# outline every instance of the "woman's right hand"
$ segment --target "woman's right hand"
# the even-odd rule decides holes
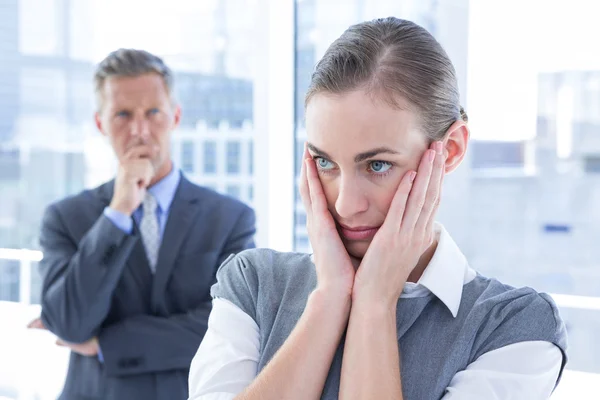
[[[310,242],[313,249],[314,262],[316,266],[317,278],[317,289],[322,289],[326,292],[331,292],[351,296],[354,280],[355,270],[350,257],[338,233],[334,219],[328,209],[327,202],[318,174],[316,164],[305,146],[301,171],[300,194],[306,211],[307,219],[306,224]]]

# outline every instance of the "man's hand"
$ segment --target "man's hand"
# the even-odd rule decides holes
[[[40,317],[38,317],[30,322],[27,326],[27,328],[32,329],[41,329],[45,330],[47,329],[43,323]]]
[[[96,337],[94,337],[86,342],[78,344],[69,343],[59,339],[56,340],[56,344],[59,346],[66,347],[70,348],[72,351],[81,355],[90,357],[98,355],[99,347],[98,341]]]
[[[146,145],[141,145],[131,148],[126,154],[119,167],[114,187],[114,194],[110,204],[110,208],[128,215],[132,214],[142,202],[147,188],[156,172],[151,161],[158,151],[157,147]]]
[[[74,352],[84,356],[96,356],[99,351],[99,345],[96,336],[86,342],[78,344],[69,343],[57,338],[56,345],[63,347],[68,347]],[[40,329],[47,330],[41,319],[39,317],[31,321],[27,326],[27,328],[32,329]]]

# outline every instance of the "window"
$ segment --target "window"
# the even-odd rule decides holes
[[[4,260],[0,259],[0,269],[2,278],[0,281],[0,301],[9,301],[18,302],[20,294],[19,287],[20,267],[18,261],[10,260]]]
[[[181,167],[184,172],[189,173],[194,173],[194,168],[195,146],[194,142],[186,140],[182,142],[181,147]]]
[[[238,199],[240,198],[241,190],[240,192],[240,187],[237,185],[227,185],[226,189],[226,193],[231,196]]]
[[[226,168],[227,174],[240,174],[240,142],[227,142],[226,147]]]
[[[216,173],[217,169],[216,162],[217,156],[216,143],[212,141],[206,141],[204,144],[204,173],[211,174]]]
[[[248,141],[248,173],[249,175],[253,175],[254,155],[254,146],[252,141]]]

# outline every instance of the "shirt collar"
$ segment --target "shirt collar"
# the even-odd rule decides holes
[[[148,192],[154,196],[160,209],[163,213],[168,211],[175,195],[176,190],[179,184],[181,177],[178,168],[173,164],[171,171],[163,178],[157,182],[148,189]]]
[[[434,228],[438,237],[438,242],[436,250],[430,262],[419,280],[417,284],[425,287],[441,300],[451,312],[454,318],[457,315],[462,297],[463,286],[465,282],[465,277],[467,273],[468,265],[465,257],[449,234],[441,224],[436,223]]]

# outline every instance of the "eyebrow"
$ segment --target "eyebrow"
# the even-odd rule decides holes
[[[378,147],[365,152],[360,153],[356,155],[354,159],[355,163],[358,163],[363,161],[374,157],[380,154],[387,154],[398,155],[401,153],[387,147]],[[307,147],[314,153],[318,156],[325,158],[332,161],[332,157],[330,156],[324,151],[318,148],[311,143],[307,143]]]

